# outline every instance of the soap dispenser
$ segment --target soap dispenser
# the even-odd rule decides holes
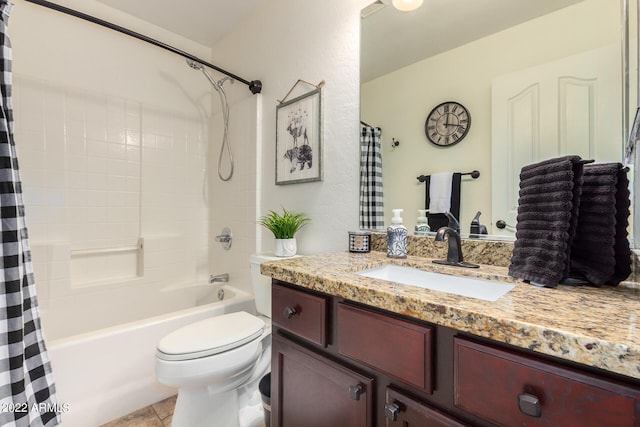
[[[418,210],[417,223],[414,230],[414,235],[427,235],[431,231],[428,222],[427,214],[428,210]]]
[[[404,209],[392,209],[393,216],[390,225],[387,229],[387,242],[388,246],[387,251],[387,256],[391,258],[407,258],[407,228],[402,224],[403,222],[401,215]]]

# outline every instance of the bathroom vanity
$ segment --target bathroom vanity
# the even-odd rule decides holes
[[[602,288],[538,288],[509,278],[504,267],[482,266],[474,272],[433,265],[429,259],[409,256],[406,260],[390,260],[380,252],[364,254],[339,253],[313,256],[262,264],[261,272],[272,277],[273,347],[272,370],[272,426],[279,426],[572,426],[640,426],[640,338],[635,329],[640,327],[640,290],[632,287]],[[509,282],[514,288],[493,302],[363,276],[355,273],[389,263],[448,274],[472,275],[494,281]]]

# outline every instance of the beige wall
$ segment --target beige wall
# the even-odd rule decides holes
[[[424,184],[420,185],[416,179],[418,175],[442,172],[465,172],[477,169],[482,173],[479,179],[463,178],[461,222],[463,232],[468,232],[470,222],[477,211],[482,211],[482,223],[490,227],[491,211],[491,169],[500,165],[491,165],[491,82],[495,77],[580,52],[619,42],[620,30],[618,23],[620,18],[619,3],[608,0],[587,0],[575,5],[414,64],[362,85],[362,118],[368,123],[383,128],[383,166],[385,217],[389,221],[392,208],[404,208],[405,225],[411,228],[415,225],[418,210],[424,207]],[[424,134],[424,122],[429,111],[438,104],[450,100],[457,101],[469,108],[472,119],[471,131],[463,141],[452,147],[438,148],[429,143]],[[584,28],[567,30],[566,22],[584,23]],[[392,152],[391,138],[401,141],[400,146]]]

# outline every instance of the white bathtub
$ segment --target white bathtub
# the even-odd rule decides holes
[[[255,313],[255,306],[253,296],[235,287],[207,285],[207,293],[211,297],[200,302],[205,304],[170,313],[74,336],[47,341],[47,346],[51,360],[56,384],[58,402],[69,410],[62,414],[62,427],[95,427],[172,395],[177,391],[161,385],[154,378],[153,371],[156,343],[167,333],[187,324],[209,317],[242,310]],[[217,301],[217,291],[221,288],[226,292],[223,301]],[[177,292],[189,292],[184,288]]]

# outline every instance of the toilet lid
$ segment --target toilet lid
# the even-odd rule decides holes
[[[261,336],[265,327],[264,320],[245,312],[236,312],[203,320],[178,329],[161,339],[158,345],[158,356],[165,360],[184,360],[204,357],[224,352],[241,346]]]

